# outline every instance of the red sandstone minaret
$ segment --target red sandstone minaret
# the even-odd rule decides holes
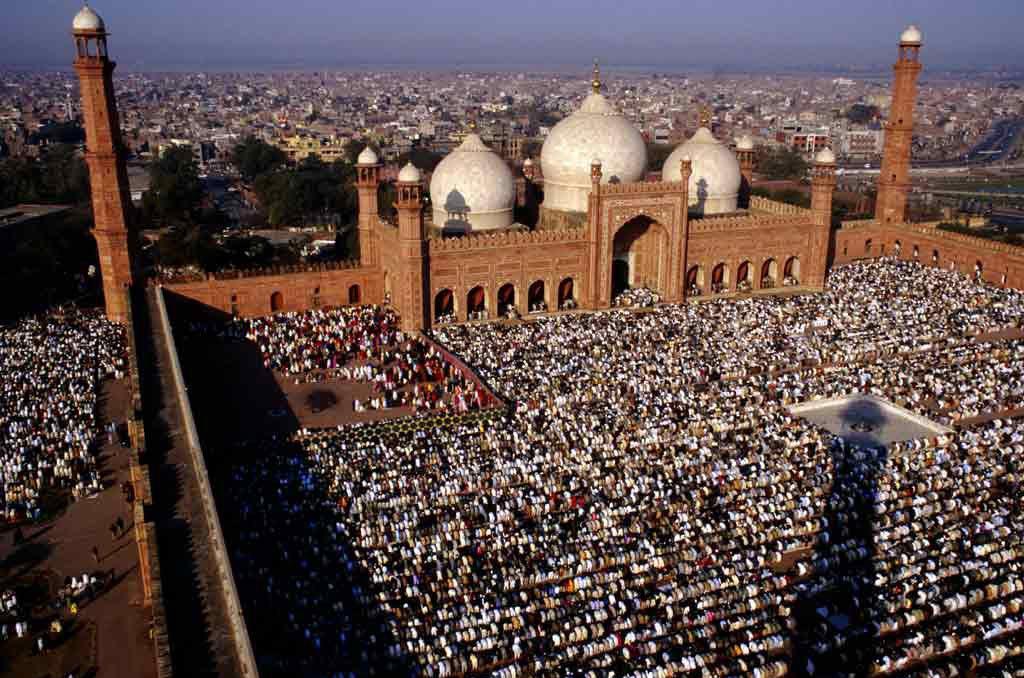
[[[112,80],[115,63],[108,58],[105,24],[87,4],[76,16],[72,25],[76,51],[74,66],[79,77],[87,145],[86,160],[89,168],[94,218],[94,235],[97,243],[107,315],[112,321],[123,322],[127,319],[129,301],[127,291],[134,279],[129,245],[128,220],[130,195]]]
[[[377,154],[373,149],[368,146],[358,156],[356,168],[359,213],[358,218],[358,235],[359,259],[362,266],[371,267],[377,264],[377,255],[374,228],[379,213],[378,200],[378,193],[381,180],[381,171],[382,167]]]
[[[429,317],[426,294],[428,286],[427,246],[423,212],[423,190],[422,173],[409,162],[399,173],[396,185],[397,197],[395,205],[398,213],[398,242],[399,246],[398,297],[392,301],[401,318],[403,330],[411,331],[422,329],[429,326]]]
[[[810,268],[806,271],[804,284],[813,288],[820,288],[824,286],[828,263],[828,256],[831,237],[832,209],[834,191],[836,184],[836,158],[831,148],[824,148],[816,155],[812,173],[811,209],[813,222],[815,226],[810,241]]]
[[[885,125],[885,136],[884,153],[878,185],[875,219],[884,223],[900,223],[905,221],[911,156],[911,146],[913,130],[913,117],[917,91],[917,80],[922,67],[919,60],[919,54],[922,42],[922,33],[914,26],[910,26],[901,34],[898,60],[894,67],[894,80],[889,118]]]

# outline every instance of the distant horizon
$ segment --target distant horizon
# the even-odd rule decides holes
[[[111,33],[111,55],[126,69],[146,71],[200,71],[323,70],[383,66],[429,70],[476,67],[504,71],[527,56],[548,70],[570,70],[595,58],[614,67],[644,71],[759,72],[855,72],[887,69],[895,58],[899,33],[911,22],[924,32],[922,59],[929,70],[959,72],[1018,70],[1024,62],[1024,45],[1017,38],[1017,28],[1024,23],[1024,4],[1016,0],[994,0],[949,5],[928,0],[903,0],[895,6],[882,0],[865,0],[857,5],[840,0],[735,0],[727,9],[713,0],[692,0],[684,6],[676,0],[648,0],[641,9],[620,0],[518,0],[506,3],[485,3],[475,0],[395,1],[387,6],[373,0],[294,0],[287,4],[277,0],[150,0],[93,0]],[[72,57],[70,26],[82,0],[5,0],[6,39],[0,47],[0,69],[61,69]]]

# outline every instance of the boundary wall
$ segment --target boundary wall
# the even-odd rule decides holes
[[[246,678],[257,678],[259,674],[243,613],[206,466],[193,416],[163,295],[162,288],[158,287],[154,290],[161,332],[166,342],[171,361],[171,369],[177,397],[185,426],[185,436],[189,447],[204,512],[209,527],[210,545],[221,581],[225,608],[230,626],[229,630],[238,653],[239,663]]]
[[[907,261],[918,261],[923,264],[958,271],[969,276],[979,274],[984,281],[996,286],[1024,289],[1024,248],[977,237],[940,229],[936,223],[916,224],[886,224],[872,220],[866,221],[845,222],[834,233],[832,265],[840,265],[860,259],[894,256]]]

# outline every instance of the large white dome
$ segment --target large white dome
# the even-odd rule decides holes
[[[430,184],[434,224],[451,230],[468,231],[490,230],[510,226],[513,222],[513,207],[516,195],[515,179],[511,170],[503,159],[490,149],[476,133],[469,133],[463,142],[439,163],[433,173]]]
[[[737,157],[705,127],[701,127],[690,139],[675,149],[665,162],[662,172],[663,181],[681,181],[680,163],[684,158],[689,157],[693,165],[688,187],[690,206],[696,206],[699,213],[707,215],[725,213],[736,211],[742,177]]]
[[[105,32],[105,24],[99,15],[90,7],[86,5],[78,12],[73,21],[73,31],[80,31],[101,32]]]
[[[591,162],[599,159],[602,166],[602,182],[635,182],[642,179],[647,165],[646,145],[639,131],[624,117],[616,112],[612,105],[597,91],[587,97],[579,110],[557,124],[550,132],[542,147],[540,160],[544,181],[544,206],[552,210],[587,212],[591,182]]]

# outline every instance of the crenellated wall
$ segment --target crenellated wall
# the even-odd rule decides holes
[[[839,265],[860,259],[897,255],[903,260],[916,260],[923,264],[956,270],[972,276],[980,263],[982,279],[994,285],[1024,289],[1024,248],[937,228],[937,224],[886,224],[873,220],[851,222],[844,222],[835,235],[833,264]]]
[[[246,317],[266,315],[276,311],[298,311],[320,306],[335,306],[359,303],[381,303],[385,294],[382,269],[346,265],[324,266],[289,267],[213,275],[208,275],[205,279],[178,281],[153,280],[153,284],[159,284],[182,296],[195,300],[224,312]]]

